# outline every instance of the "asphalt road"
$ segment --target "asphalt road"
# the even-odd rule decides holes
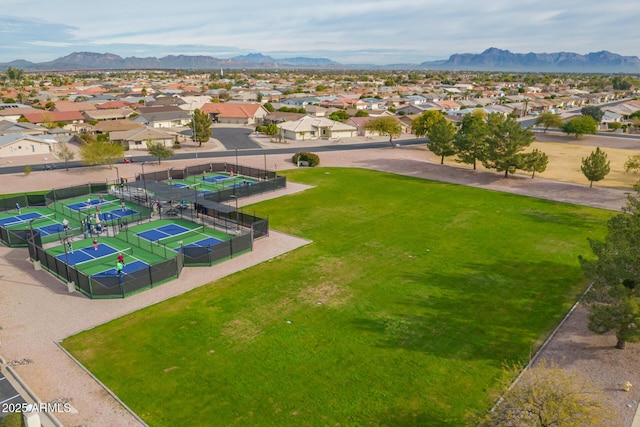
[[[248,138],[251,130],[240,128],[224,128],[225,132],[220,132],[223,128],[218,128],[214,130],[217,139],[222,143],[226,150],[209,152],[198,152],[198,159],[227,157],[237,155],[238,157],[249,156],[279,154],[292,154],[301,151],[300,147],[289,147],[273,149],[262,147]],[[330,151],[367,149],[389,147],[389,141],[363,143],[310,146],[304,149],[318,153]],[[394,143],[403,146],[407,145],[426,144],[427,140],[423,138],[412,138],[403,140],[395,140]],[[24,165],[0,167],[0,174],[23,173]],[[135,163],[150,162],[157,162],[157,157],[147,156],[135,156]],[[194,153],[177,153],[170,160],[179,160],[190,159],[194,157]],[[77,168],[87,166],[78,161],[68,162],[68,168]],[[31,165],[33,171],[40,171],[45,170],[44,163]],[[56,162],[56,167],[64,169],[64,164]],[[254,146],[250,148],[247,140]]]
[[[4,409],[13,409],[13,405],[18,405],[26,402],[9,382],[6,378],[2,372],[0,372],[0,421],[4,416],[8,415],[8,412],[3,412]]]

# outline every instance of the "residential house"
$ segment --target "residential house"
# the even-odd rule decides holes
[[[155,128],[150,128],[145,126],[145,127],[122,131],[114,131],[110,132],[110,140],[115,143],[119,143],[126,149],[146,150],[148,148],[147,144],[148,142],[159,143],[167,147],[172,147],[177,140],[177,135]]]
[[[84,115],[79,111],[57,111],[35,110],[38,112],[26,113],[21,116],[31,123],[36,124],[67,123],[80,123],[84,122]]]
[[[350,125],[325,118],[321,118],[309,116],[305,116],[298,120],[293,122],[286,122],[278,125],[282,136],[286,139],[297,140],[330,139],[350,138],[357,135],[357,130],[355,126]]]
[[[121,108],[117,109],[100,109],[89,111],[82,112],[86,121],[91,122],[95,121],[118,120],[126,119],[133,114],[133,110],[130,108]]]
[[[401,115],[409,115],[420,114],[426,111],[431,110],[436,110],[441,111],[444,109],[438,105],[431,103],[426,104],[412,105],[407,105],[397,108],[396,114]]]
[[[255,103],[207,103],[200,109],[204,113],[208,113],[214,123],[240,124],[243,125],[255,125],[263,122],[263,119],[270,113],[261,104]]]
[[[324,117],[328,116],[328,109],[316,105],[312,105],[310,104],[304,107],[307,115],[309,115],[317,117]]]
[[[364,98],[360,100],[364,105],[364,109],[367,110],[377,110],[384,109],[386,108],[386,104],[384,100],[376,98]]]
[[[459,111],[462,105],[455,101],[451,100],[444,100],[440,101],[437,101],[433,103],[435,104],[442,108],[443,111],[448,114],[454,112]]]
[[[128,131],[133,129],[137,129],[145,127],[145,125],[141,123],[138,123],[128,119],[121,120],[113,120],[101,121],[94,125],[92,129],[93,133],[102,134],[120,131]]]
[[[14,122],[7,120],[0,120],[0,135],[13,134],[17,133],[30,136],[43,135],[47,134],[47,129],[41,126],[29,123],[23,122]]]
[[[382,136],[377,132],[366,129],[366,124],[370,121],[376,118],[369,115],[369,117],[352,117],[346,120],[345,123],[346,124],[353,126],[357,129],[357,135],[365,137]],[[402,133],[411,133],[411,121],[408,122],[401,120],[401,117],[396,117],[394,116],[399,123],[401,124],[402,128]]]
[[[23,114],[30,113],[35,113],[42,112],[43,110],[30,107],[19,107],[15,108],[8,108],[0,109],[0,119],[7,120],[12,122],[16,122],[23,117]]]
[[[11,157],[44,154],[49,154],[55,151],[58,142],[56,139],[49,136],[36,136],[17,133],[9,133],[4,135],[0,135],[0,157]]]
[[[320,101],[320,99],[316,97],[302,96],[298,97],[289,97],[281,101],[282,104],[286,106],[300,108],[306,107],[308,104],[317,105]]]
[[[138,108],[139,116],[132,119],[134,122],[141,123],[150,127],[157,128],[167,128],[188,126],[191,121],[191,115],[180,108],[176,106],[166,106],[164,107],[142,107]]]
[[[270,113],[264,117],[263,121],[265,125],[272,124],[277,124],[289,121],[295,121],[305,116],[305,114],[299,113],[284,112],[278,111],[274,111],[276,112]]]
[[[94,104],[86,102],[61,101],[55,101],[52,111],[57,112],[79,112],[95,110],[98,108]]]

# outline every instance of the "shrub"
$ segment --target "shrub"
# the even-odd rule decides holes
[[[255,130],[258,133],[266,133],[266,126],[258,125]]]
[[[292,158],[292,160],[294,164],[298,164],[298,161],[304,161],[308,162],[309,166],[312,167],[319,165],[320,161],[319,156],[315,154],[307,152],[299,152],[295,154],[294,154]]]
[[[30,165],[26,165],[23,170],[25,175],[28,176],[32,171],[32,167]]]
[[[14,413],[8,413],[10,414],[4,416],[2,420],[0,420],[0,427],[22,427],[24,426],[23,421],[23,417],[21,413],[16,412]]]
[[[608,129],[613,130],[619,129],[623,128],[623,127],[622,123],[616,122],[608,122],[607,125]]]

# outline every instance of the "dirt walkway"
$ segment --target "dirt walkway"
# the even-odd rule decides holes
[[[35,271],[28,259],[26,250],[0,247],[2,291],[0,295],[0,353],[8,360],[31,359],[34,363],[16,367],[17,371],[43,401],[65,398],[70,399],[76,412],[56,414],[66,426],[135,426],[141,424],[58,348],[55,342],[73,334],[166,299],[305,245],[307,241],[273,231],[268,238],[258,240],[252,252],[210,268],[186,268],[177,280],[122,300],[90,300],[77,293],[68,294],[65,285],[44,271]],[[626,192],[520,177],[505,178],[490,172],[475,172],[459,168],[445,167],[428,162],[424,147],[412,147],[397,149],[378,149],[322,153],[322,166],[360,167],[461,184],[617,210],[625,204]],[[610,335],[597,336],[587,331],[584,316],[579,308],[565,323],[541,357],[555,357],[564,366],[592,374],[596,382],[608,391],[612,405],[618,409],[630,427],[636,407],[632,399],[640,400],[640,371],[635,369],[640,361],[639,349],[633,345],[623,352],[613,349],[615,338]],[[116,171],[105,168],[66,170],[2,176],[4,188],[11,188],[13,192],[67,186],[89,181],[96,182],[115,179]],[[286,169],[292,167],[289,154],[268,156],[242,157],[241,164],[262,167],[266,159],[268,168]],[[204,163],[192,161],[165,162],[161,165],[144,165],[147,171]],[[140,171],[140,165],[119,165],[118,174],[131,177]],[[285,191],[265,195],[271,197],[305,190],[304,186],[290,183]],[[638,386],[629,393],[622,392],[619,385],[628,380]],[[258,199],[242,200],[243,204],[252,203]],[[230,156],[226,161],[235,162]]]

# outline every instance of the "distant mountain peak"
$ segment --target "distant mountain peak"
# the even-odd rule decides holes
[[[416,69],[524,72],[572,72],[595,73],[640,73],[640,59],[636,56],[624,56],[604,50],[583,55],[570,52],[544,53],[515,53],[495,47],[489,47],[479,54],[464,53],[451,55],[447,60],[442,60],[412,64],[368,65],[360,64],[344,65],[327,58],[297,57],[278,59],[256,52],[225,59],[202,55],[169,55],[161,58],[151,57],[142,58],[134,57],[124,57],[111,53],[75,52],[49,62],[37,63],[21,60],[0,64],[0,70],[6,70],[10,65],[28,71],[102,70],[167,69],[217,70],[221,68],[240,69],[380,69],[407,70]]]
[[[503,71],[559,72],[615,73],[636,73],[640,71],[640,59],[636,56],[624,56],[606,51],[595,52],[584,55],[570,52],[544,53],[513,53],[508,50],[491,47],[478,54],[452,54],[447,61],[425,62],[419,67],[450,70]]]

